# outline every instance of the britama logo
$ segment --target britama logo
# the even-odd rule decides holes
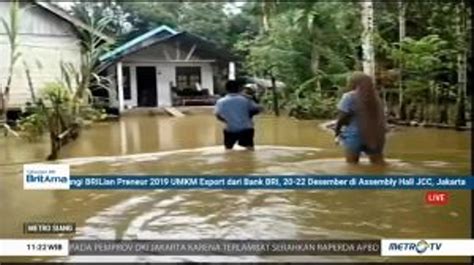
[[[23,166],[24,189],[44,189],[48,190],[57,189],[69,189],[70,184],[69,180],[70,174],[69,165],[43,164],[28,164]]]
[[[51,176],[47,174],[43,175],[38,175],[28,174],[27,177],[27,182],[30,183],[67,183],[68,181],[68,177],[66,176]]]
[[[389,246],[389,250],[392,251],[398,251],[403,252],[410,251],[414,251],[419,254],[423,254],[429,250],[430,251],[440,251],[442,247],[442,243],[429,243],[425,240],[421,240],[416,243],[390,243]]]

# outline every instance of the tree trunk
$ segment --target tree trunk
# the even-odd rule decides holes
[[[440,111],[438,123],[443,124],[447,124],[448,122],[448,108],[446,104],[442,104],[440,107],[441,109]]]
[[[420,106],[418,116],[418,118],[417,118],[420,123],[424,122],[425,120],[426,102],[423,102]]]
[[[320,79],[319,74],[320,59],[320,55],[317,47],[316,44],[313,44],[313,46],[311,54],[311,68],[313,73],[316,77],[315,81],[316,89],[320,97],[322,96],[322,92]]]
[[[434,104],[432,103],[436,103],[436,87],[434,81],[430,81],[429,84],[429,92],[426,101],[425,121],[426,122],[431,122],[433,121],[433,117],[432,113],[434,112],[433,110]]]
[[[276,116],[279,116],[279,107],[278,100],[277,89],[275,77],[274,77],[272,73],[271,80],[272,85],[273,101],[273,106],[274,112]]]
[[[373,5],[372,1],[362,1],[361,4],[362,8],[361,12],[363,29],[362,38],[363,67],[364,72],[369,75],[373,78],[375,85],[375,62],[374,43],[373,38],[374,28]]]
[[[262,14],[262,29],[264,33],[268,32],[270,29],[270,25],[269,20],[271,8],[273,7],[274,3],[273,1],[263,1],[261,2]],[[276,83],[275,77],[273,71],[273,67],[270,67],[270,72],[272,87],[272,93],[273,109],[276,116],[279,116],[279,112],[278,99]]]
[[[9,68],[9,73],[5,89],[4,91],[0,91],[0,93],[2,104],[1,103],[2,107],[1,111],[0,120],[1,120],[5,122],[6,125],[8,117],[7,117],[9,98],[10,92],[10,88],[12,81],[13,70],[13,66],[12,64]],[[9,133],[7,132],[4,134],[6,135]],[[0,90],[2,89],[1,87]]]
[[[447,124],[449,119],[448,110],[448,104],[446,98],[448,97],[447,88],[443,86],[441,86],[438,93],[437,94],[437,107],[439,111],[439,114],[437,118],[436,122],[440,124]]]
[[[416,119],[416,117],[417,109],[416,104],[411,104],[411,105],[408,112],[408,117],[409,121],[411,121],[415,119]]]
[[[47,158],[47,160],[55,160],[58,158],[61,147],[61,142],[59,138],[59,136],[63,130],[61,122],[61,120],[59,104],[58,105],[57,101],[51,110],[52,114],[51,112],[49,119],[50,138],[51,148],[51,153]]]
[[[465,8],[464,1],[461,1],[456,7],[459,20],[457,27],[457,33],[458,38],[461,38],[460,43],[462,43],[457,58],[457,71],[458,77],[456,113],[456,117],[455,126],[458,127],[466,126],[466,118],[465,114],[466,108],[465,109],[466,92],[467,80],[466,76],[467,70],[467,45],[466,36],[467,32]]]
[[[262,1],[261,3],[262,15],[262,26],[263,32],[267,32],[269,29],[270,28],[269,23],[269,5],[270,3],[266,1]]]
[[[399,99],[399,119],[401,120],[405,120],[406,118],[406,109],[404,99],[403,76],[403,60],[404,59],[400,58],[399,65]],[[403,0],[399,0],[398,4],[399,8],[399,38],[400,48],[399,46],[400,52],[402,49],[401,44],[404,39],[406,35],[406,21],[405,17],[406,11],[406,4]]]
[[[36,104],[36,97],[34,88],[31,76],[30,70],[26,62],[23,62],[23,63],[25,70],[25,74],[27,78],[28,84],[28,85],[30,92],[31,98],[33,102],[33,104]]]

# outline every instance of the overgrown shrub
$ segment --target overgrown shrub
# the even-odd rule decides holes
[[[72,100],[72,95],[69,89],[61,82],[53,82],[45,85],[45,87],[41,90],[39,99],[34,103],[29,105],[24,111],[19,123],[19,127],[24,137],[31,141],[39,139],[42,135],[48,131],[54,135],[58,135],[65,130],[74,126],[82,126],[89,121],[102,120],[106,118],[105,110],[101,109],[95,109],[87,105],[77,106],[79,102]],[[79,113],[75,114],[74,109],[80,109]]]
[[[290,100],[286,106],[286,110],[287,109],[290,116],[295,117],[299,119],[328,119],[336,117],[337,111],[336,106],[337,102],[337,98],[323,98],[317,94],[314,93],[302,98],[300,98],[297,100]]]

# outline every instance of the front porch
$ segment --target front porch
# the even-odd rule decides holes
[[[184,90],[179,90],[175,88],[172,88],[172,106],[199,106],[214,105],[218,98],[216,95],[210,94],[209,90],[205,89],[201,90],[194,90],[190,89]]]
[[[172,116],[166,111],[165,107],[138,107],[130,109],[126,109],[120,114],[123,116],[142,116],[146,115],[155,116]],[[177,109],[180,112],[186,115],[209,114],[213,114],[214,106],[178,106],[173,108]]]
[[[214,80],[220,78],[216,76],[219,69],[214,62],[202,61],[183,61],[165,62],[119,62],[115,71],[111,73],[117,77],[117,82],[116,89],[118,98],[115,103],[120,111],[128,109],[139,108],[180,106],[197,105],[213,105],[217,99],[214,93],[215,86]]]

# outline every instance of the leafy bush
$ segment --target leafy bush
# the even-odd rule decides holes
[[[317,94],[313,93],[305,97],[295,100],[290,100],[286,107],[289,111],[289,115],[301,119],[315,119],[313,118],[321,119],[335,118],[337,111],[336,107],[337,99],[335,98],[323,98]]]
[[[41,102],[36,103],[38,104],[33,105],[29,102],[22,114],[23,118],[19,119],[19,129],[21,133],[22,131],[22,136],[30,141],[34,141],[39,139],[47,130],[47,126],[48,122],[47,120],[47,116],[44,112],[44,106]]]
[[[87,105],[83,106],[78,106],[79,102],[72,100],[72,95],[69,89],[62,82],[47,83],[41,91],[39,99],[33,104],[29,104],[23,112],[23,118],[20,119],[19,126],[22,135],[30,141],[37,140],[45,133],[49,130],[50,133],[57,135],[71,126],[83,126],[89,120],[102,120],[106,118],[105,110],[101,109],[95,109]],[[75,114],[74,109],[79,109],[79,113]]]

